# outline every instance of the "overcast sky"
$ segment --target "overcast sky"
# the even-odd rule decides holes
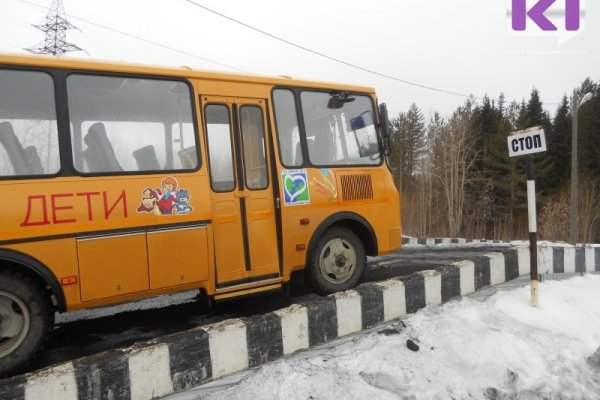
[[[193,0],[199,4],[293,43],[354,65],[399,79],[454,92],[496,98],[503,91],[507,100],[528,98],[532,87],[537,87],[552,116],[558,102],[586,77],[600,81],[600,5],[598,1],[581,1],[582,29],[561,46],[556,36],[534,36],[533,21],[528,19],[528,30],[521,37],[513,34],[508,19],[510,0],[254,0]],[[85,49],[87,53],[74,52],[70,56],[178,66],[183,65],[212,70],[229,70],[226,66],[252,73],[351,83],[376,87],[380,101],[387,103],[392,115],[406,110],[414,101],[428,119],[435,110],[448,116],[465,98],[409,85],[339,63],[286,44],[209,12],[185,0],[62,0],[69,20],[80,29],[68,32],[67,40]],[[30,25],[43,22],[53,0],[0,0],[0,51],[15,53],[43,42],[44,34]],[[103,28],[98,25],[174,48],[177,52]],[[552,22],[560,23],[560,16],[555,16]],[[528,0],[531,7],[536,0]]]

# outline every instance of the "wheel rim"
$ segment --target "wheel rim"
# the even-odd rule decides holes
[[[328,282],[335,284],[341,284],[349,280],[353,275],[355,268],[357,259],[356,252],[352,244],[348,241],[342,238],[333,238],[326,243],[321,250],[319,258],[319,268],[322,275]]]
[[[25,339],[29,330],[30,324],[30,316],[29,309],[21,299],[13,294],[5,291],[0,291],[0,358],[7,356],[18,348]]]

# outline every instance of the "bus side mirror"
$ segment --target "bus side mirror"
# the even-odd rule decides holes
[[[373,117],[373,113],[370,111],[366,111],[357,117],[351,119],[350,122],[350,126],[351,130],[355,131],[374,125]]]
[[[390,125],[387,107],[385,103],[379,104],[379,118],[380,122],[381,134],[383,141],[383,146],[384,154],[388,157],[391,153]]]

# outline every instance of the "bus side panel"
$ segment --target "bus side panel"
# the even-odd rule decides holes
[[[347,207],[365,218],[371,225],[377,238],[378,255],[387,254],[400,248],[402,240],[401,236],[400,205],[399,195],[394,184],[392,175],[385,165],[374,169],[352,169],[336,171],[337,186],[339,190],[339,205],[345,208]]]
[[[157,289],[179,285],[187,283],[204,281],[208,280],[209,266],[207,227],[200,227],[163,231],[147,232],[147,239],[150,279],[150,289]]]
[[[146,245],[146,233],[138,233],[119,236],[106,237],[78,240],[78,256],[80,265],[82,301],[87,301],[100,299],[148,290],[148,275]]]
[[[388,198],[383,210],[377,213],[385,218],[381,222],[382,226],[380,243],[379,248],[379,254],[382,255],[390,253],[399,249],[402,245],[401,205],[400,194],[396,188],[393,177],[390,171],[384,166],[383,182],[385,183],[385,189]],[[389,236],[385,234],[389,231]],[[390,238],[386,241],[386,236]]]
[[[268,84],[231,82],[216,80],[197,80],[195,82],[197,92],[204,96],[205,95],[214,95],[235,98],[270,98],[271,94],[272,85]]]
[[[200,173],[166,173],[162,175],[122,175],[102,177],[77,177],[1,182],[0,188],[10,188],[12,207],[0,208],[0,243],[36,258],[50,269],[60,282],[61,277],[75,276],[81,284],[81,299],[78,285],[65,286],[67,309],[81,308],[87,300],[96,305],[101,298],[102,305],[145,297],[151,294],[149,290],[194,283],[197,288],[208,278],[209,259],[208,238],[207,233],[189,233],[184,228],[206,228],[211,218],[209,188],[207,175]],[[189,196],[189,209],[184,213],[161,214],[153,204],[146,201],[145,193],[149,188],[156,192],[162,188],[162,181],[166,178],[177,180],[177,189],[185,189]],[[160,230],[163,226],[173,232],[161,232],[147,242],[145,233]],[[24,241],[29,239],[33,241],[26,244],[12,244],[11,241]],[[168,256],[155,256],[164,250],[168,250]],[[151,272],[148,266],[148,252],[151,260]],[[185,263],[185,259],[195,259],[193,263]]]
[[[2,246],[2,248],[12,249],[18,252],[26,254],[48,267],[56,278],[60,284],[62,278],[79,277],[76,244],[75,239],[71,238],[54,240],[33,242]],[[79,279],[76,279],[77,282],[62,286],[65,299],[67,305],[80,302],[80,292]]]
[[[0,191],[5,184],[10,188],[12,207],[0,207],[0,242],[16,239],[38,238],[59,235],[69,235],[143,228],[144,227],[210,220],[210,198],[207,194],[209,186],[207,176],[199,174],[181,174],[168,172],[163,175],[124,175],[100,177],[58,178],[51,180],[34,180],[22,181],[17,184],[0,183]],[[190,211],[180,214],[161,214],[157,209],[156,202],[147,203],[146,191],[150,189],[156,193],[162,189],[162,181],[166,178],[176,179],[178,189],[185,189],[190,194]]]
[[[308,197],[307,203],[299,204],[283,205],[282,213],[284,242],[284,257],[287,267],[284,275],[287,279],[293,270],[302,269],[306,261],[308,248],[318,226],[331,215],[344,212],[355,214],[367,220],[376,235],[378,254],[386,254],[399,248],[401,243],[400,208],[398,193],[395,188],[389,172],[382,166],[374,168],[311,168],[297,172],[298,176],[306,174]],[[301,220],[309,222],[302,225]],[[285,193],[280,194],[284,199]]]

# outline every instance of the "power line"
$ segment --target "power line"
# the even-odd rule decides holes
[[[22,50],[22,47],[12,43],[4,41],[5,40],[0,40],[0,44],[8,45],[9,46]]]
[[[30,28],[34,27],[29,23],[25,21],[5,13],[6,14],[0,15],[0,18],[6,19],[6,20],[11,22],[15,24],[20,24],[25,25]]]
[[[466,98],[472,98],[476,100],[484,100],[484,97],[480,97],[438,88],[406,80],[386,74],[348,62],[301,45],[275,35],[236,19],[191,0],[185,0],[188,2],[202,9],[247,28],[276,40],[310,53],[353,68],[378,76],[413,86],[425,89]],[[558,105],[558,103],[543,103],[547,105]]]
[[[476,100],[483,100],[483,98],[434,87],[406,80],[369,69],[351,63],[308,48],[282,38],[240,21],[190,0],[185,0],[196,6],[214,14],[274,39],[302,50],[365,72],[409,85],[425,89],[466,98],[472,98]],[[195,58],[210,63],[243,73],[248,73],[250,72],[229,65],[195,55],[195,54],[153,41],[125,32],[112,28],[72,15],[65,14],[69,17],[91,25],[153,45]],[[22,2],[42,9],[51,10],[49,8],[28,0],[19,0]],[[559,103],[543,103],[546,105],[555,105]]]
[[[93,26],[113,32],[122,35],[159,47],[192,57],[197,59],[236,71],[245,73],[249,72],[229,65],[205,58],[199,56],[167,45],[156,42],[125,32],[99,24],[73,15],[65,14],[70,18],[89,24]],[[28,0],[20,0],[23,2],[33,6],[45,9],[50,9],[46,7]]]
[[[425,89],[452,95],[469,98],[474,96],[438,88],[406,80],[363,67],[354,64],[309,48],[290,41],[260,29],[226,15],[190,0],[185,0],[188,2],[204,10],[264,35],[276,40],[310,53],[350,67],[365,72],[409,85]],[[476,97],[474,99],[480,99],[482,98]]]

